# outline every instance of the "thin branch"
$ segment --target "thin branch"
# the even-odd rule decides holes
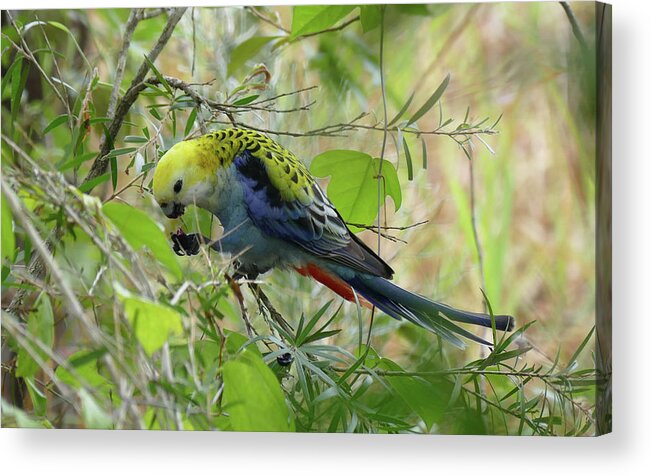
[[[339,31],[344,29],[348,26],[357,21],[360,20],[360,16],[358,15],[343,23],[339,25],[319,31],[310,33],[303,35],[298,36],[292,41],[298,41],[325,33]]]
[[[561,378],[554,374],[537,372],[534,370],[497,370],[470,368],[451,368],[453,369],[426,371],[397,371],[374,369],[371,371],[364,369],[356,369],[353,373],[360,373],[366,375],[372,375],[398,377],[427,377],[456,375],[483,375],[506,376],[545,379]],[[345,373],[350,371],[350,368],[331,367],[331,369],[339,373]],[[595,378],[596,374],[583,375],[586,380],[590,380]]]
[[[306,87],[293,91],[285,93],[278,94],[278,95],[253,102],[249,105],[258,105],[269,102],[274,101],[280,98],[298,94],[304,92],[319,88],[318,84],[312,86]]]
[[[153,9],[146,11],[148,10],[141,9],[140,18],[141,22],[143,20],[147,20],[159,16],[167,11],[167,9],[165,8],[153,8]]]
[[[280,130],[258,127],[253,125],[240,122],[239,126],[260,132],[274,135],[294,137],[312,137],[316,136],[333,137],[344,137],[346,132],[354,132],[358,130],[369,130],[373,131],[384,132],[384,128],[377,125],[368,125],[355,123],[368,115],[365,111],[349,122],[333,124],[319,128],[303,132],[297,132],[286,130]],[[423,131],[411,128],[401,129],[397,126],[387,128],[387,132],[398,132],[399,130],[403,133],[413,134],[417,136],[428,135],[444,136],[452,138],[457,138],[461,137],[461,140],[477,135],[495,135],[499,132],[491,128],[472,128],[460,130],[447,131],[440,128],[428,131]],[[220,121],[213,121],[219,124],[227,124],[226,122]]]
[[[169,40],[177,24],[187,9],[186,7],[172,9],[168,21],[155,45],[147,56],[148,61],[143,61],[138,71],[134,77],[129,88],[122,99],[118,103],[113,119],[108,128],[108,133],[104,140],[99,153],[83,183],[87,183],[105,172],[108,166],[109,161],[108,154],[113,147],[113,142],[122,124],[127,113],[144,87],[143,82],[146,74],[149,70],[149,63],[153,63]]]
[[[267,310],[271,318],[284,330],[289,333],[293,332],[292,326],[286,321],[280,312],[277,311],[269,299],[258,284],[251,281],[248,285],[253,292],[261,311]]]
[[[339,25],[315,32],[299,35],[291,41],[297,41],[316,36],[321,34],[343,30],[344,29],[353,23],[360,20],[360,16],[358,15],[344,22]],[[291,34],[291,30],[284,27],[278,22],[264,15],[256,10],[255,7],[244,7],[245,9],[264,22],[269,24],[282,31],[287,34]]]
[[[269,24],[278,29],[288,34],[292,32],[284,27],[278,22],[268,17],[257,11],[255,7],[251,6],[245,6],[244,9],[252,14],[264,22]]]
[[[377,178],[377,198],[378,202],[377,225],[378,231],[381,227],[382,209],[382,205],[384,202],[382,194],[382,187],[384,184],[384,178],[382,172],[388,134],[388,126],[387,103],[385,83],[384,58],[384,39],[385,31],[384,20],[386,7],[382,6],[381,11],[380,36],[380,53],[379,60],[381,87],[384,120],[383,121],[383,138],[380,156],[380,161]],[[381,257],[381,233],[378,232],[377,243],[377,254]]]
[[[382,230],[393,230],[402,231],[419,226],[426,224],[430,221],[428,220],[425,220],[412,224],[404,226],[384,226],[378,227]],[[362,224],[358,223],[346,222],[346,224],[352,226],[369,230],[376,231],[379,229],[376,225],[372,225]]]
[[[132,9],[127,20],[123,37],[122,47],[118,55],[118,57],[112,90],[109,99],[107,110],[107,117],[114,118],[120,87],[123,77],[129,50],[133,34],[141,18],[142,9]]]

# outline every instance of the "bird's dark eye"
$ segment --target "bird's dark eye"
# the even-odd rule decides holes
[[[180,179],[176,181],[173,188],[175,193],[179,193],[181,191],[182,187],[182,179],[181,181]]]

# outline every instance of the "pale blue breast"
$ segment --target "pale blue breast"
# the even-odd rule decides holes
[[[239,262],[245,265],[250,264],[261,270],[267,270],[273,267],[282,266],[301,266],[305,261],[306,255],[294,245],[283,240],[266,235],[253,223],[249,217],[247,206],[244,201],[244,189],[238,177],[235,168],[231,167],[218,170],[218,181],[214,193],[203,207],[209,210],[217,217],[224,229],[223,235],[219,242],[221,250],[237,258]]]

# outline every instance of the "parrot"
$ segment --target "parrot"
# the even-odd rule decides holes
[[[459,336],[488,346],[492,345],[454,322],[471,324],[504,331],[513,330],[514,318],[509,315],[494,315],[460,310],[448,305],[405,290],[392,282],[394,271],[386,262],[350,230],[342,217],[304,164],[291,152],[264,134],[251,129],[234,127],[214,131],[198,137],[180,141],[164,153],[155,167],[152,185],[153,197],[167,218],[174,219],[183,215],[187,206],[192,205],[205,209],[218,219],[223,229],[220,239],[213,241],[199,234],[172,233],[173,250],[179,254],[197,254],[203,242],[215,250],[235,257],[238,276],[255,277],[274,268],[293,270],[324,285],[346,300],[370,308],[375,307],[397,320],[404,319],[436,334],[456,347],[465,348],[465,343]]]

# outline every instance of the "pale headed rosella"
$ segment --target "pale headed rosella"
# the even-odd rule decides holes
[[[237,256],[238,272],[243,275],[254,276],[276,267],[293,269],[320,282],[347,300],[370,307],[375,306],[390,316],[399,320],[403,318],[435,333],[458,347],[464,347],[457,334],[487,345],[491,345],[451,321],[491,327],[491,318],[486,314],[462,311],[404,290],[390,281],[394,273],[391,267],[350,231],[342,218],[305,166],[292,153],[261,133],[246,129],[230,128],[178,143],[165,153],[156,166],[153,182],[154,197],[168,218],[177,218],[183,214],[187,205],[194,204],[212,213],[223,226],[223,237],[212,245],[215,250]],[[180,235],[173,236],[175,250],[193,254],[198,252],[200,240],[208,240],[198,235]],[[502,331],[512,330],[514,319],[507,315],[494,315],[495,328]]]

